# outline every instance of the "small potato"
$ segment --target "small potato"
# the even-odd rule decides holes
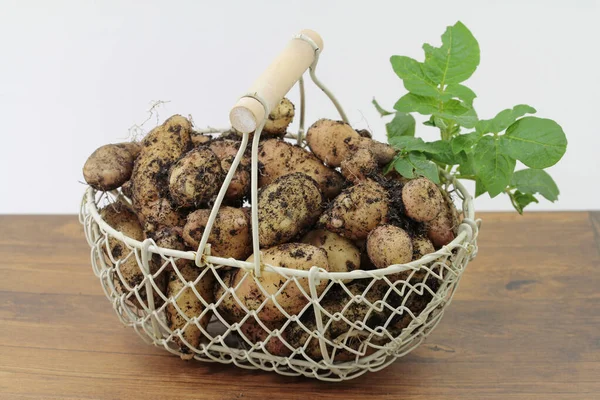
[[[419,236],[412,239],[413,251],[413,255],[412,259],[417,260],[428,254],[435,252],[435,249],[431,241],[427,237]]]
[[[440,191],[436,184],[426,178],[423,177],[414,179],[405,184],[402,190],[402,198],[406,215],[413,220],[420,222],[425,222],[433,220],[442,210],[443,199]]]
[[[114,272],[113,277],[116,289],[119,294],[128,294],[129,290],[141,284],[144,279],[144,274],[137,261],[135,255],[132,250],[127,247],[125,243],[114,237],[109,237],[108,242],[108,250],[104,246],[105,257],[108,263],[111,263],[108,251],[115,261],[121,261],[118,267],[122,280],[117,271]],[[131,210],[122,203],[113,203],[101,209],[99,212],[104,221],[114,229],[133,239],[140,241],[144,241],[144,233],[137,217]],[[164,292],[164,277],[153,278],[158,287]],[[141,299],[146,303],[146,287],[143,285],[138,288]],[[128,299],[138,306],[140,305],[134,293]],[[158,269],[155,264],[150,263],[150,273],[155,274]],[[161,303],[160,296],[155,294],[153,297],[157,306]]]
[[[349,272],[360,268],[360,251],[351,241],[335,233],[324,230],[315,230],[308,233],[303,237],[302,242],[324,249],[327,253],[328,264],[331,272]],[[350,282],[350,280],[344,280],[344,282]]]
[[[339,194],[344,184],[344,179],[338,172],[325,166],[315,155],[299,147],[277,139],[270,139],[263,142],[258,153],[258,160],[262,168],[259,177],[259,188],[272,183],[276,178],[296,172],[302,172],[314,179],[319,186],[319,188],[326,198],[331,199]]]
[[[167,295],[171,300],[166,307],[166,318],[168,327],[172,330],[179,329],[183,329],[181,335],[186,342],[197,350],[204,335],[195,323],[191,322],[188,323],[187,319],[203,316],[197,322],[202,328],[206,329],[211,317],[212,313],[209,311],[202,315],[205,310],[204,303],[197,296],[192,288],[184,286],[188,282],[195,282],[203,271],[204,273],[194,286],[197,291],[206,303],[210,303],[214,302],[213,286],[214,286],[214,276],[211,270],[204,271],[196,267],[191,260],[184,260],[188,262],[180,268],[179,271],[184,280],[183,282],[174,271],[170,271],[167,289]],[[174,340],[178,345],[184,359],[192,359],[194,352],[178,336],[174,336]],[[176,303],[181,312],[178,311],[174,304]]]
[[[377,268],[385,268],[391,265],[409,263],[413,257],[413,248],[412,241],[407,232],[400,228],[392,225],[381,225],[370,232],[367,241],[367,251],[370,258]]]
[[[371,230],[386,219],[389,207],[389,200],[387,192],[381,185],[372,181],[368,180],[359,183],[345,190],[333,200],[328,209],[324,212],[319,221],[320,225],[329,231],[337,233],[351,240],[356,240],[365,239]]]
[[[131,180],[127,180],[121,187],[121,193],[127,197],[130,198],[132,197],[132,182]]]
[[[250,166],[251,162],[250,153],[247,148],[228,187],[225,198],[229,200],[241,200],[247,195],[250,189]],[[221,168],[225,174],[227,174],[241,145],[241,141],[237,141],[228,139],[217,139],[210,143],[209,148],[217,157],[220,161]]]
[[[83,174],[86,181],[89,185],[98,190],[105,191],[113,190],[121,186],[130,179],[132,172],[135,159],[138,156],[130,151],[127,144],[109,144],[100,147],[91,154],[87,160],[83,168]],[[133,151],[133,143],[131,146]]]
[[[294,106],[289,99],[283,98],[279,104],[273,109],[269,115],[260,137],[281,137],[285,135],[287,128],[292,121],[295,114]]]
[[[250,317],[240,328],[240,332],[253,344],[261,342],[266,351],[275,356],[287,356],[291,355],[291,351],[277,336],[272,336],[268,340],[269,332],[260,325],[254,317]],[[281,328],[282,322],[277,322],[274,323],[270,322],[260,321],[271,331]]]
[[[185,222],[185,213],[183,210],[174,208],[170,201],[165,198],[160,198],[147,203],[143,210],[143,214],[138,213],[138,217],[144,221],[143,226],[144,232],[151,234],[156,230],[162,227],[182,227]]]
[[[322,161],[327,165],[333,167],[339,167],[344,159],[348,158],[349,155],[359,149],[362,138],[351,126],[341,121],[335,121],[327,119],[321,119],[316,122],[308,129],[306,137],[307,142],[312,152]]]
[[[179,115],[175,115],[166,120],[163,124],[152,130],[141,142],[142,148],[140,154],[135,162],[131,177],[132,185],[131,199],[135,210],[148,233],[163,226],[174,226],[171,224],[181,222],[182,216],[177,213],[169,202],[169,170],[174,163],[191,148],[190,134],[192,130],[190,121]]]
[[[152,238],[158,246],[167,249],[183,251],[190,250],[183,239],[183,230],[179,227],[164,227],[154,232],[151,236]],[[167,261],[159,254],[153,254],[151,261],[155,264],[155,269],[158,270]],[[180,269],[189,264],[190,264],[191,260],[181,258],[174,261],[175,266]],[[172,266],[170,264],[165,267],[165,273],[170,270],[172,270]]]
[[[234,273],[229,285],[231,287],[238,287],[235,293],[245,307],[251,310],[256,310],[265,302],[265,306],[256,314],[261,321],[280,321],[287,317],[280,311],[275,302],[288,314],[296,316],[305,306],[309,300],[302,292],[300,286],[307,294],[310,293],[309,282],[307,278],[298,279],[299,287],[294,281],[290,281],[278,273],[270,271],[263,271],[260,277],[256,277],[249,271],[238,269]],[[288,243],[262,251],[262,263],[297,270],[310,270],[314,265],[329,271],[329,267],[325,250],[304,243]],[[224,314],[240,320],[245,314],[243,310],[232,297],[226,296],[220,307]],[[317,292],[321,293],[327,285],[328,281],[322,280],[317,286]],[[254,262],[254,254],[248,258],[248,262]],[[275,295],[284,285],[286,286],[279,294]]]
[[[211,244],[211,255],[214,256],[228,258],[234,258],[240,260],[246,259],[252,253],[250,225],[247,213],[240,209],[226,206],[220,208],[211,231],[208,242]],[[188,246],[197,249],[208,221],[211,210],[201,209],[193,212],[188,216],[187,221],[183,229],[183,237]]]
[[[209,149],[200,147],[192,150],[187,153],[171,167],[169,178],[169,191],[173,202],[179,206],[186,208],[197,207],[208,202],[216,197],[219,190],[224,179],[224,174],[221,168],[219,160],[213,152]]]
[[[279,177],[272,183],[262,188],[258,195],[259,238],[261,247],[270,247],[287,242],[315,223],[322,211],[323,197],[316,182],[306,174],[300,173],[295,173]]]
[[[377,163],[381,166],[386,165],[392,161],[396,155],[396,151],[388,144],[379,142],[368,138],[363,138],[360,143],[360,147],[370,150],[374,157]]]
[[[138,157],[141,152],[142,147],[140,142],[123,142],[122,143],[118,143],[116,144],[117,146],[125,149],[130,153],[134,160]]]
[[[194,131],[193,130],[190,134],[190,138],[193,146],[196,147],[208,144],[212,139],[213,138],[209,135],[202,134],[198,132]]]
[[[349,157],[341,162],[341,173],[346,179],[354,183],[358,183],[359,181],[367,179],[369,176],[377,171],[378,165],[373,153],[368,148],[362,148],[350,154]]]
[[[427,235],[433,244],[435,248],[439,248],[450,243],[456,236],[458,225],[458,213],[454,205],[449,198],[445,198],[442,204],[442,211],[432,220],[427,223]]]

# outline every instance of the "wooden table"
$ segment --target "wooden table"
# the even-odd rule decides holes
[[[600,399],[600,213],[530,213],[523,217],[512,213],[483,213],[478,216],[484,219],[479,256],[468,268],[453,302],[441,323],[424,345],[377,374],[371,373],[347,383],[324,383],[304,378],[289,378],[270,373],[241,370],[231,366],[182,361],[160,349],[144,344],[134,332],[120,324],[91,270],[88,248],[75,216],[0,216],[0,399],[44,398],[92,398],[149,399],[186,398],[229,399],[338,398],[342,399],[377,398],[400,399]]]

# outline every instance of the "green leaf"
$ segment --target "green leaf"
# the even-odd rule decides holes
[[[503,192],[510,182],[516,163],[515,159],[503,153],[497,140],[489,136],[484,136],[477,144],[474,151],[474,166],[477,176],[486,188],[492,198]]]
[[[477,97],[475,93],[469,88],[465,86],[460,84],[454,83],[455,84],[450,84],[445,88],[444,93],[442,97],[443,100],[447,100],[451,98],[457,98],[463,101],[467,106],[472,106],[473,100]]]
[[[442,46],[438,49],[426,43],[423,47],[425,54],[425,61],[423,65],[423,70],[428,77],[435,83],[443,86],[448,84],[463,82],[471,76],[479,64],[480,58],[480,52],[478,43],[471,33],[460,21],[453,26],[448,27],[442,37]]]
[[[476,175],[476,174],[474,166],[474,157],[472,153],[464,154],[464,158],[460,165],[459,164],[458,171],[459,171],[461,175],[471,176]]]
[[[458,153],[456,154],[452,152],[451,145],[449,141],[441,140],[436,141],[427,143],[427,148],[423,151],[428,154],[430,159],[446,165],[452,165],[461,164],[466,158],[466,154],[462,153]]]
[[[406,113],[397,112],[392,121],[386,124],[387,137],[389,142],[391,138],[401,136],[414,136],[415,132],[415,121],[414,117],[410,114]]]
[[[451,140],[451,146],[452,152],[457,153],[464,151],[468,153],[472,151],[472,147],[478,142],[482,135],[477,132],[472,132],[470,133],[462,134],[455,137]]]
[[[421,138],[417,138],[408,136],[395,136],[389,138],[389,144],[395,148],[401,150],[408,151],[417,151],[421,152],[426,151],[430,153],[436,152],[436,147],[431,145],[431,143],[424,142]]]
[[[476,178],[476,183],[475,196],[476,198],[486,193],[487,191],[487,190],[484,185],[479,178]]]
[[[466,105],[461,101],[452,99],[446,102],[442,103],[442,109],[434,112],[434,116],[441,118],[452,120],[464,127],[469,128],[473,128],[477,121],[477,115],[475,111],[472,107]]]
[[[412,58],[403,56],[392,56],[390,60],[394,71],[401,78],[406,89],[411,92],[418,95],[429,96],[435,97],[439,96],[439,91],[438,86],[425,75],[422,69],[422,64]]]
[[[428,160],[423,154],[416,152],[412,152],[396,160],[394,167],[398,173],[407,178],[411,179],[417,176],[424,176],[436,183],[440,183],[438,169],[434,163]]]
[[[558,200],[559,190],[556,184],[550,175],[543,170],[537,169],[523,169],[525,170],[516,171],[512,177],[510,185],[522,192],[526,194],[533,194],[538,193],[550,201],[553,202]]]
[[[521,214],[522,214],[525,207],[533,202],[538,203],[538,200],[531,194],[527,193],[523,193],[517,190],[514,194],[510,192],[511,201],[516,210]]]
[[[372,103],[376,109],[379,113],[381,117],[390,115],[395,114],[395,112],[391,112],[386,110],[382,108],[376,100],[374,97],[372,100]]]
[[[494,118],[487,120],[481,120],[477,123],[476,128],[481,134],[492,133],[498,133],[503,131],[519,118],[527,114],[532,114],[537,112],[533,107],[526,105],[518,105],[510,109],[506,109],[497,114]]]
[[[394,107],[397,111],[408,113],[413,112],[417,112],[424,115],[430,115],[434,113],[438,110],[438,102],[435,98],[417,95],[412,93],[408,93],[400,98],[395,104]]]
[[[503,151],[510,156],[519,160],[528,167],[536,169],[541,169],[549,167],[557,163],[562,157],[566,151],[567,141],[566,137],[561,127],[553,120],[534,117],[525,117],[518,120],[507,128],[505,135],[500,138]]]

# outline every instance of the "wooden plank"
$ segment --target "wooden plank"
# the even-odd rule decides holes
[[[599,213],[590,213],[531,213],[523,217],[508,213],[481,214],[484,223],[480,239],[480,254],[467,270],[452,304],[438,327],[422,346],[384,370],[339,385],[299,377],[284,377],[271,373],[244,370],[226,365],[182,361],[162,350],[145,344],[133,330],[120,324],[91,270],[88,248],[79,225],[74,216],[0,216],[0,399],[84,399],[95,398],[144,399],[193,398],[220,399],[308,398],[457,399],[600,399],[600,285]]]

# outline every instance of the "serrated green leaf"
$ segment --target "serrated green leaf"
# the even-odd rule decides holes
[[[436,117],[452,120],[464,127],[469,128],[473,128],[477,121],[477,115],[474,109],[471,107],[458,100],[453,99],[442,103],[442,109],[434,112],[433,115]]]
[[[427,143],[427,148],[423,152],[427,153],[430,159],[437,162],[447,165],[454,165],[462,163],[465,160],[466,154],[462,153],[458,153],[456,154],[452,152],[451,145],[449,141],[441,140],[436,141]]]
[[[411,179],[417,176],[424,176],[436,183],[440,183],[438,170],[435,164],[427,159],[426,156],[418,152],[412,152],[397,159],[394,165],[395,170],[403,176],[407,178]]]
[[[523,193],[517,190],[514,194],[510,194],[511,200],[513,205],[517,211],[522,215],[524,208],[528,205],[532,203],[538,203],[538,200],[531,194],[527,193]]]
[[[527,114],[532,114],[536,113],[535,108],[523,104],[515,106],[511,109],[506,109],[497,114],[494,118],[486,120],[480,120],[476,125],[476,129],[480,134],[493,133],[498,133],[503,131],[516,121],[519,118]]]
[[[469,88],[460,84],[454,83],[446,86],[444,93],[441,99],[445,101],[452,98],[457,98],[463,101],[467,106],[472,106],[473,100],[477,97],[475,93]]]
[[[489,136],[485,136],[480,139],[475,148],[474,153],[474,166],[477,176],[481,181],[489,193],[492,198],[503,192],[509,184],[516,164],[516,160],[502,152],[498,141]]]
[[[395,170],[403,176],[403,177],[411,179],[415,177],[414,170],[413,166],[406,157],[402,157],[402,158],[397,159],[394,165]]]
[[[411,152],[408,157],[410,162],[413,166],[415,175],[423,176],[431,180],[436,183],[440,184],[438,168],[436,164],[429,160],[422,154]]]
[[[505,134],[500,137],[500,140],[503,152],[517,159],[530,168],[541,169],[549,167],[557,163],[565,153],[567,145],[567,139],[561,127],[553,120],[534,117],[525,117],[518,120],[508,127]]]
[[[410,152],[414,151],[419,152],[425,152],[431,154],[436,154],[442,151],[442,146],[435,144],[437,142],[424,142],[421,138],[406,136],[397,136],[390,138],[389,144],[398,150],[402,150],[406,152]]]
[[[549,174],[543,170],[537,169],[523,169],[525,170],[516,171],[512,177],[510,185],[522,192],[526,194],[533,194],[538,193],[548,200],[553,202],[558,200],[559,190],[555,182]]]
[[[464,159],[460,165],[459,164],[458,170],[460,173],[460,175],[471,176],[477,175],[476,174],[474,166],[474,158],[472,153],[469,153],[464,155]]]
[[[379,113],[381,117],[382,117],[390,115],[395,114],[395,112],[391,112],[386,110],[382,108],[376,100],[374,97],[372,100],[372,103],[376,109]]]
[[[435,98],[417,95],[412,93],[408,93],[400,98],[394,105],[394,109],[398,111],[408,113],[413,112],[417,112],[424,115],[430,115],[438,110],[438,102]]]
[[[451,141],[451,146],[452,152],[456,153],[460,153],[462,151],[469,153],[471,152],[473,147],[482,136],[477,132],[472,132],[470,133],[462,134],[455,137]]]
[[[486,193],[487,191],[487,189],[485,187],[485,186],[480,179],[476,178],[476,183],[475,196],[476,198]]]
[[[395,137],[404,136],[414,136],[415,132],[415,127],[416,123],[414,118],[411,114],[399,112],[398,111],[392,120],[386,124],[386,128],[388,140],[390,143],[391,138]]]
[[[422,69],[422,64],[412,58],[403,56],[392,56],[390,60],[394,71],[403,81],[404,87],[411,92],[418,95],[435,97],[439,96],[439,87],[426,76]]]
[[[478,43],[471,33],[461,22],[457,22],[454,26],[448,26],[442,37],[442,46],[438,49],[426,43],[423,47],[425,54],[425,61],[423,65],[423,70],[428,77],[435,83],[443,86],[448,84],[463,82],[471,76],[479,64],[480,58],[480,52]]]

